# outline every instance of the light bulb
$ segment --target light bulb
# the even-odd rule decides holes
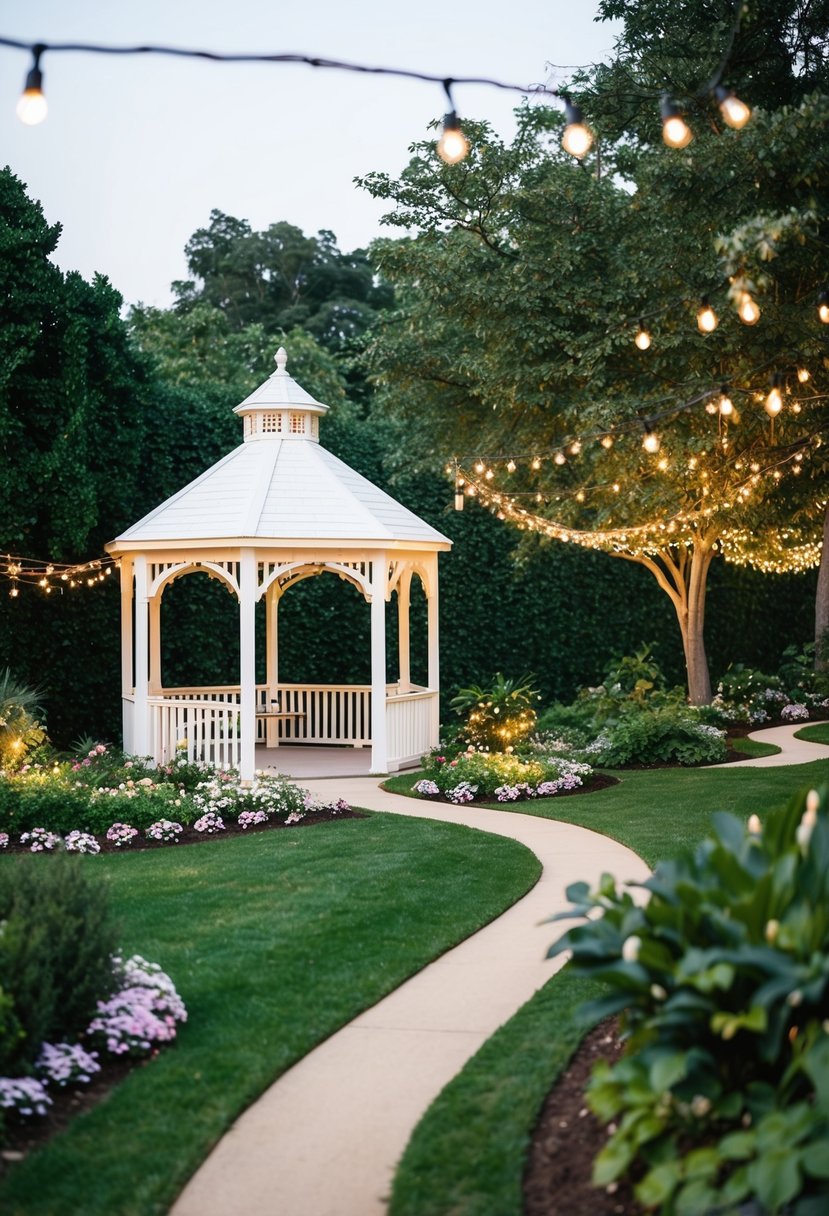
[[[554,464],[561,466],[566,463],[566,459],[565,455],[561,452],[557,452],[554,457]]]
[[[475,463],[474,468],[475,472],[480,475],[485,472],[485,464],[480,460]]]
[[[19,590],[16,585],[12,585],[8,595],[12,598],[17,598],[19,595]]]
[[[829,290],[823,289],[819,295],[817,300],[818,314],[820,321],[825,324],[829,324]]]
[[[583,121],[583,117],[580,109],[565,99],[565,112],[566,124],[562,139],[562,148],[571,155],[578,159],[583,158],[591,148],[593,141],[593,134]]]
[[[644,324],[640,321],[638,329],[634,340],[636,345],[639,350],[644,351],[650,347],[651,343],[651,334],[645,329]]]
[[[465,158],[469,149],[469,144],[462,132],[460,122],[454,110],[443,119],[443,131],[437,145],[437,153],[444,162],[451,165],[457,163]]]
[[[693,137],[692,132],[685,121],[678,107],[668,96],[663,95],[661,110],[663,126],[663,139],[667,146],[679,149],[686,147]]]
[[[653,454],[659,451],[660,445],[660,440],[658,435],[653,431],[647,431],[643,439],[643,447],[646,452]]]
[[[601,445],[605,450],[609,450],[613,445],[613,437],[609,434],[603,435],[600,441]]]
[[[27,75],[23,92],[17,104],[16,111],[18,117],[25,125],[36,125],[44,121],[48,112],[48,105],[42,89],[43,79],[39,64],[41,55],[45,47],[39,44],[32,48],[34,58],[32,67]]]
[[[45,97],[40,89],[32,89],[26,88],[17,102],[16,111],[17,117],[26,125],[34,126],[44,121],[48,112],[48,105]]]
[[[456,490],[454,497],[454,509],[461,512],[464,508],[464,495],[462,490]]]
[[[718,324],[718,319],[713,309],[710,305],[706,297],[703,297],[697,315],[697,322],[698,328],[702,333],[707,334],[713,332],[716,328]]]
[[[507,463],[507,472],[513,473],[516,468],[516,464],[514,460],[510,459]]]
[[[718,410],[718,406],[716,402],[710,399],[705,405],[705,409],[708,414],[712,415],[716,414]]]
[[[733,415],[734,411],[733,403],[724,390],[723,389],[718,404],[719,414],[726,417]]]
[[[797,378],[800,383],[805,383],[809,381],[810,377],[810,372],[804,367],[800,367],[797,371]]]
[[[580,441],[574,440],[571,444],[569,448],[570,453],[574,456],[580,454],[582,445]]]
[[[541,461],[539,457],[534,457],[531,463],[531,468],[535,471],[539,470],[541,466]]]
[[[738,315],[741,321],[747,325],[753,325],[758,321],[761,314],[758,306],[754,300],[748,292],[742,293],[738,307]]]
[[[716,90],[715,94],[723,119],[727,125],[733,129],[739,130],[746,125],[752,114],[750,107],[743,102],[732,92],[720,86]]]
[[[765,401],[764,408],[768,415],[772,418],[776,417],[781,411],[783,407],[782,398],[778,384],[776,375]]]

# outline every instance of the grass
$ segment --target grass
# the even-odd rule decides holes
[[[520,1216],[523,1209],[521,1185],[525,1156],[541,1104],[586,1029],[577,1012],[591,990],[587,982],[563,970],[547,983],[470,1061],[439,1095],[413,1133],[395,1176],[389,1216],[507,1216]],[[694,844],[706,835],[713,811],[725,809],[745,818],[754,811],[762,817],[776,805],[785,804],[798,789],[824,783],[829,777],[829,761],[767,769],[716,769],[660,770],[620,773],[620,785],[589,795],[520,803],[521,812],[562,820],[597,830],[630,846],[652,865]],[[419,778],[409,775],[389,780],[387,787],[403,793]],[[508,803],[499,809],[514,814],[520,809]],[[550,943],[558,936],[554,925],[550,928]]]
[[[524,846],[457,826],[377,814],[361,819],[163,850],[89,858],[89,863],[108,875],[125,949],[161,963],[174,979],[191,1015],[175,1046],[131,1073],[98,1107],[73,1121],[66,1131],[14,1168],[0,1186],[0,1209],[9,1216],[53,1216],[58,1212],[127,1216],[166,1212],[180,1189],[228,1126],[272,1081],[309,1050],[424,965],[501,912],[536,882],[540,864]],[[23,858],[23,864],[49,864],[49,858]]]
[[[781,749],[775,745],[743,736],[731,736],[728,741],[732,749],[748,757],[762,757],[780,753]]]
[[[795,733],[795,737],[803,740],[809,742],[825,744],[829,745],[829,722],[823,722],[807,726]]]
[[[712,812],[726,809],[744,818],[785,803],[799,787],[819,784],[829,778],[829,761],[818,761],[805,765],[758,768],[663,769],[614,772],[620,784],[593,794],[534,800],[517,804],[486,804],[507,813],[522,813],[570,822],[607,835],[634,849],[649,865],[699,841],[706,833]],[[384,786],[394,792],[409,793],[419,773],[390,778]]]

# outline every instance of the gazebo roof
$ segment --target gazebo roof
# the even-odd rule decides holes
[[[106,548],[119,553],[164,544],[259,541],[274,546],[332,542],[380,548],[384,545],[449,549],[451,541],[321,446],[317,439],[318,420],[328,409],[313,399],[286,371],[287,354],[281,347],[276,357],[277,370],[234,410],[245,418],[245,442],[120,535]]]

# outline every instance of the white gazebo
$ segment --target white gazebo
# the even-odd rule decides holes
[[[275,372],[234,410],[244,421],[245,442],[106,546],[120,563],[124,750],[164,763],[186,745],[188,758],[239,769],[243,781],[254,778],[256,743],[371,746],[371,773],[394,771],[413,763],[439,739],[438,553],[449,549],[452,542],[319,445],[319,419],[329,408],[313,399],[286,371],[287,354],[280,348]],[[371,685],[296,684],[280,682],[277,622],[280,599],[298,580],[329,572],[350,583],[371,605]],[[200,570],[223,582],[238,600],[240,653],[239,684],[217,687],[164,688],[161,682],[160,602],[165,588],[178,578]],[[409,614],[412,577],[420,578],[428,604],[428,687],[414,686],[410,674]],[[386,604],[395,594],[398,608],[398,679],[387,681]],[[265,600],[265,684],[256,683],[255,607]]]

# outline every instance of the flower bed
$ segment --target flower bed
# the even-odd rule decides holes
[[[590,764],[559,757],[542,757],[523,759],[513,754],[482,752],[470,750],[450,759],[439,752],[432,753],[422,761],[425,777],[414,785],[415,791],[423,797],[444,799],[457,805],[478,801],[496,801],[508,803],[540,797],[549,797],[561,792],[577,789],[593,776]]]
[[[125,1056],[140,1057],[156,1051],[158,1046],[175,1041],[178,1025],[187,1021],[187,1011],[170,977],[156,964],[135,955],[128,959],[112,958],[116,992],[105,1001],[99,1001],[96,1015],[77,1042],[43,1043],[34,1066],[35,1076],[0,1077],[0,1109],[8,1120],[19,1121],[46,1116],[55,1102],[56,1092],[90,1084],[108,1058]]]
[[[102,744],[94,744],[80,759],[25,764],[15,771],[0,771],[0,850],[46,852],[61,850],[86,854],[181,843],[268,827],[286,827],[352,815],[345,800],[321,801],[283,776],[258,772],[253,786],[243,786],[235,773],[180,761],[152,770],[135,757],[126,756]]]

